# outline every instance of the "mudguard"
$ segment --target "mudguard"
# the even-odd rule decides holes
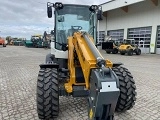
[[[44,63],[46,64],[41,64],[39,65],[41,69],[42,68],[59,68],[59,65],[55,63]]]

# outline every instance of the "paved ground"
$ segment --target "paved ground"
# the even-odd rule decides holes
[[[39,69],[38,65],[44,61],[45,57],[49,50],[30,48],[12,46],[8,46],[5,48],[0,48],[0,120],[38,120],[36,109],[36,98],[35,100],[36,92],[36,82],[37,76]],[[125,113],[121,114],[116,114],[116,120],[160,120],[160,77],[160,55],[150,55],[144,54],[140,56],[127,56],[115,55],[111,54],[109,55],[102,51],[104,57],[109,59],[115,62],[123,62],[128,69],[130,70],[133,75],[136,82],[137,90],[138,96],[137,94],[137,99],[136,104],[133,109]],[[87,120],[87,112],[86,103],[85,99],[76,99],[70,97],[66,98],[61,97],[60,102],[60,117],[56,120]]]

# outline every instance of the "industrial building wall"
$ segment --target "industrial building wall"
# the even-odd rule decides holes
[[[108,24],[104,24],[104,22],[101,22],[101,26],[106,26],[106,32],[112,30],[124,30],[124,38],[128,38],[128,32],[129,28],[134,28],[149,27],[151,28],[150,41],[150,46],[144,50],[147,50],[146,53],[155,53],[156,49],[157,30],[157,26],[160,25],[160,4],[157,6],[154,5],[151,0],[146,0],[148,1],[142,2],[128,6],[128,11],[127,13],[121,9],[120,8],[110,11],[107,12],[107,16],[106,23]]]
[[[99,21],[99,27],[100,31],[106,31],[106,23],[107,25],[106,20],[106,16],[105,18],[104,16],[102,21]]]

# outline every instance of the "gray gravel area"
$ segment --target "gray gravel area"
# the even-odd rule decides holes
[[[39,64],[43,63],[45,59],[45,55],[51,51],[41,48],[27,48],[23,46],[7,46],[6,48],[0,47],[0,120],[39,120],[37,115],[36,108],[36,85],[37,77],[39,70]],[[117,113],[115,115],[115,120],[160,120],[160,55],[150,54],[143,54],[139,56],[135,55],[131,56],[125,56],[117,54],[118,55],[112,54],[107,54],[101,50],[102,55],[106,58],[114,62],[123,62],[125,67],[129,69],[133,76],[135,80],[137,88],[137,100],[135,106],[130,110],[126,112],[121,114]],[[83,98],[61,97],[60,100],[60,114],[57,120],[87,120],[87,101]]]

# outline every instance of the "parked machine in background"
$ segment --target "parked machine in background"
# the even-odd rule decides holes
[[[33,45],[33,47],[38,48],[42,48],[43,46],[43,40],[42,35],[32,35],[31,37],[31,41]]]
[[[0,45],[3,45],[1,46],[6,47],[7,43],[8,42],[4,39],[0,37]]]
[[[33,46],[33,42],[30,40],[25,40],[25,47],[31,48],[30,47],[32,48]]]
[[[119,40],[115,40],[110,36],[105,36],[105,39],[102,43],[102,50],[105,50],[107,52],[105,53],[111,54],[109,53],[116,54],[118,53],[118,48],[121,42]]]
[[[140,55],[141,54],[141,50],[137,44],[135,44],[135,40],[133,39],[124,39],[122,44],[120,45],[118,49],[119,49],[120,54],[123,55],[128,54],[126,55],[132,56],[135,52],[136,55]]]
[[[32,35],[30,40],[25,40],[25,46],[27,47],[42,48],[50,48],[51,36],[51,34],[47,34],[45,30],[44,35]]]
[[[52,29],[50,33],[48,33],[45,31],[44,30],[43,39],[43,47],[46,48],[50,48],[51,41],[52,31],[53,31]]]
[[[54,15],[55,22],[54,33],[54,37],[51,44],[51,52],[46,57],[45,63],[40,65],[40,68],[37,81],[37,112],[40,119],[48,120],[50,119],[54,120],[59,114],[59,96],[86,97],[88,104],[88,116],[89,120],[114,120],[114,115],[115,111],[124,112],[130,109],[134,106],[136,99],[136,88],[135,83],[131,74],[126,67],[121,67],[122,63],[113,63],[108,59],[104,59],[100,53],[97,48],[97,20],[102,20],[102,10],[96,5],[86,6],[88,5],[63,4],[58,2],[56,3],[47,3],[47,9],[48,17],[51,18],[52,16],[52,6],[54,9]]]
[[[102,44],[102,49],[106,51],[106,53],[110,54],[111,53],[115,54],[120,53],[121,55],[125,55],[126,54],[130,56],[131,56],[135,53],[136,55],[140,55],[141,54],[141,50],[138,45],[139,44],[135,44],[135,40],[133,39],[123,39],[123,41],[115,40],[114,41],[111,37],[107,37],[107,39],[105,39],[105,40]]]
[[[20,39],[16,38],[12,40],[14,41],[10,43],[12,43],[12,45],[17,46],[24,46],[25,42],[25,40]]]

